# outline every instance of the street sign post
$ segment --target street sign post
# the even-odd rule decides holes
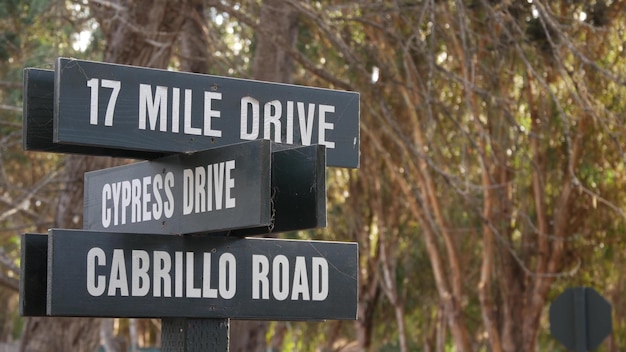
[[[359,163],[359,93],[248,80],[144,68],[63,58],[59,58],[55,66],[54,91],[54,143],[81,145],[164,153],[188,153],[255,139],[266,139],[286,145],[324,145],[327,150],[327,162],[329,166],[357,168]]]
[[[357,243],[205,236],[171,236],[94,232],[82,230],[53,230],[48,234],[48,316],[155,317],[221,318],[288,320],[356,319],[357,306]]]
[[[290,320],[356,319],[358,282],[358,245],[354,243],[251,238],[242,237],[326,226],[326,165],[353,168],[359,166],[359,93],[348,92],[59,58],[54,70],[24,69],[24,99],[23,146],[25,150],[145,159],[149,161],[85,174],[84,230],[50,230],[48,235],[26,234],[22,236],[20,314],[28,316],[161,317],[163,351],[200,350],[207,346],[228,351],[228,318]]]

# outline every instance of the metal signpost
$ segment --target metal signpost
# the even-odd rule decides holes
[[[129,165],[85,173],[84,230],[51,229],[48,234],[23,234],[22,239],[20,313],[25,316],[147,317],[162,318],[162,351],[228,351],[228,319],[301,320],[357,319],[358,253],[357,243],[292,240],[243,237],[326,226],[326,166],[359,167],[359,97],[357,93],[59,58],[54,70],[24,69],[24,150],[113,156],[148,160]]]

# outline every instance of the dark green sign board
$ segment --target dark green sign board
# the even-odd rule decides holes
[[[263,226],[269,226],[271,222],[271,195],[270,191],[271,151],[271,141],[257,140],[190,154],[183,154],[85,173],[84,228],[90,230],[160,234],[184,234]]]
[[[59,58],[54,70],[24,69],[24,102],[23,143],[25,150],[112,156],[152,160],[85,174],[84,230],[50,230],[47,235],[25,234],[22,238],[20,313],[25,316],[151,317],[164,319],[164,347],[183,335],[177,333],[198,322],[203,328],[196,330],[203,335],[208,322],[218,323],[214,330],[227,348],[227,319],[300,320],[357,319],[358,247],[356,243],[250,238],[244,236],[308,229],[326,226],[326,165],[353,168],[359,167],[359,97],[358,93]]]
[[[270,152],[270,141],[258,140],[186,155],[184,154],[85,173],[84,229],[100,231],[160,234],[189,234],[210,232],[236,236],[254,235],[326,227],[325,155],[323,146],[305,146]]]
[[[164,153],[199,151],[255,139],[265,139],[287,145],[322,145],[327,148],[327,165],[355,168],[359,165],[359,93],[213,76],[60,58],[56,62],[54,82],[54,143],[81,145]]]
[[[227,237],[223,236],[175,236],[128,234],[52,229],[48,236],[47,314],[53,316],[221,318],[279,320],[355,319],[357,312],[357,293],[358,251],[356,243]]]

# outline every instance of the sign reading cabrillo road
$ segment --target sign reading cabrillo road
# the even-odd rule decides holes
[[[287,145],[325,145],[328,166],[359,167],[359,93],[351,92],[170,71],[87,61],[59,58],[55,66],[54,143],[70,144],[171,153],[199,151],[249,140],[264,139]]]
[[[50,230],[48,237],[48,294],[47,315],[55,316],[152,317],[228,318],[279,320],[356,319],[357,305],[357,243],[223,237],[175,236],[150,235],[91,232],[83,230]]]
[[[271,185],[270,181],[271,161],[271,141],[257,140],[190,154],[183,154],[85,173],[84,229],[107,230],[114,232],[134,232],[160,234],[190,234],[202,232],[263,226],[271,224]]]

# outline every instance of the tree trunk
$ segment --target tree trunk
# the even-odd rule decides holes
[[[252,78],[260,80],[271,81],[285,83],[292,83],[293,62],[292,58],[288,55],[289,50],[295,46],[297,37],[298,13],[284,0],[264,0],[262,4],[260,16],[260,26],[268,35],[261,35],[256,37],[256,50],[254,54],[254,58],[252,70]],[[282,47],[279,43],[284,43],[288,48]]]
[[[191,10],[184,23],[182,28],[182,32],[180,38],[180,49],[179,58],[181,71],[199,73],[208,73],[210,68],[209,63],[210,58],[209,53],[209,40],[208,31],[204,15],[205,5],[203,0],[189,0],[192,2],[190,5]]]

